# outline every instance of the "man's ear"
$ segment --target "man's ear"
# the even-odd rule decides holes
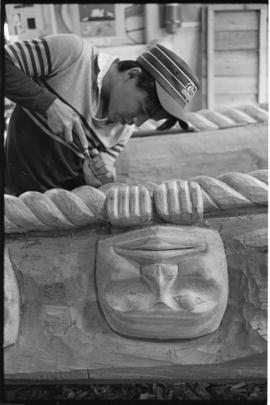
[[[137,77],[141,74],[142,70],[140,67],[134,67],[128,70],[128,77],[131,79],[135,77]]]

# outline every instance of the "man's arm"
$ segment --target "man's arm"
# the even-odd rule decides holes
[[[26,75],[22,69],[18,67],[10,57],[8,53],[5,56],[5,96],[12,101],[17,104],[21,106],[40,113],[44,114],[48,108],[53,102],[56,98],[56,96],[45,88],[42,87],[33,80],[33,78]]]
[[[73,109],[64,103],[44,87],[38,84],[38,79],[45,79],[58,74],[63,70],[67,68],[80,57],[83,47],[83,42],[81,38],[73,34],[71,35],[56,35],[37,40],[19,41],[5,46],[5,96],[17,104],[30,110],[38,112],[47,116],[48,124],[52,131],[64,137],[67,142],[73,142],[72,130],[76,131],[80,139],[82,145],[85,149],[88,144],[78,116]]]

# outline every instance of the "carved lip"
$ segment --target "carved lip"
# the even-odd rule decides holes
[[[146,250],[157,251],[172,250],[195,249],[206,250],[206,243],[201,241],[182,241],[180,242],[176,240],[171,236],[159,237],[153,236],[148,237],[144,237],[137,239],[118,243],[115,247],[128,250]]]
[[[121,255],[126,256],[137,258],[156,260],[157,259],[164,259],[182,256],[189,254],[197,253],[206,250],[206,243],[204,242],[191,241],[181,242],[168,237],[164,240],[159,237],[148,237],[146,238],[141,238],[136,240],[118,243],[114,248],[115,252]]]
[[[186,310],[180,311],[170,311],[150,312],[152,311],[146,312],[136,311],[122,312],[111,307],[110,305],[106,304],[105,306],[110,309],[111,314],[115,317],[126,321],[129,323],[134,321],[138,322],[139,321],[146,322],[153,321],[154,323],[158,322],[175,323],[175,321],[180,319],[183,320],[190,320],[201,319],[209,315],[215,311],[216,305],[211,306],[207,311],[201,312],[190,312]]]

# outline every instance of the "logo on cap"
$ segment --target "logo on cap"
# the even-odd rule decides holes
[[[193,98],[197,91],[197,89],[195,85],[191,83],[189,83],[185,88],[181,90],[181,93],[185,96],[187,104]]]

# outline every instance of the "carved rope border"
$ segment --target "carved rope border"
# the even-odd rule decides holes
[[[265,102],[258,105],[253,105],[251,104],[220,108],[214,110],[202,109],[196,112],[187,112],[186,117],[190,127],[194,131],[205,131],[229,128],[241,125],[264,123],[268,121],[268,102]],[[139,128],[135,129],[134,133],[139,136],[141,131],[156,130],[159,124],[153,120],[149,120]]]
[[[46,231],[64,229],[70,229],[97,224],[108,223],[118,226],[124,226],[145,225],[162,220],[170,223],[191,225],[199,222],[205,213],[250,207],[267,206],[268,196],[268,170],[257,170],[248,173],[232,172],[220,175],[216,178],[205,176],[196,176],[186,181],[177,179],[168,180],[158,185],[151,183],[143,185],[128,185],[120,183],[113,183],[102,186],[98,189],[88,186],[82,186],[70,191],[62,189],[52,189],[43,193],[32,191],[25,192],[18,197],[10,195],[4,195],[4,205],[5,213],[4,218],[5,234],[24,233],[31,231]]]

